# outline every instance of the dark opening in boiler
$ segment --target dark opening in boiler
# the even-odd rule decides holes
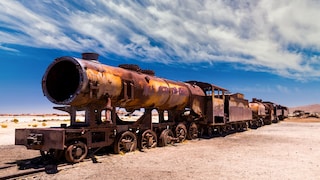
[[[74,63],[70,61],[61,61],[57,63],[49,70],[47,74],[46,81],[46,87],[48,95],[52,98],[58,102],[62,102],[69,99],[71,97],[75,94],[77,90],[80,83],[80,73]]]

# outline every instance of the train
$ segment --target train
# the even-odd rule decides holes
[[[39,150],[42,155],[60,159],[64,158],[68,163],[77,163],[105,147],[112,147],[114,153],[128,153],[138,149],[143,150],[172,144],[203,137],[224,136],[233,132],[245,131],[249,128],[258,128],[264,125],[275,123],[287,117],[288,113],[287,107],[270,102],[255,98],[250,103],[242,93],[231,93],[226,89],[206,82],[192,81],[180,82],[157,77],[153,70],[145,70],[136,65],[130,64],[122,64],[117,67],[101,64],[98,53],[83,53],[81,58],[65,56],[57,58],[49,65],[44,74],[41,83],[44,96],[53,103],[59,105],[52,108],[66,112],[70,115],[70,125],[62,123],[60,127],[38,128],[20,128],[15,130],[15,145],[22,145],[31,150]],[[125,120],[124,116],[133,116],[135,120]],[[141,115],[135,117],[138,109]]]

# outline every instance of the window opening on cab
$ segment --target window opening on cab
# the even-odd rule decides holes
[[[219,99],[223,99],[224,93],[224,91],[219,89],[215,89],[214,92],[214,97]]]

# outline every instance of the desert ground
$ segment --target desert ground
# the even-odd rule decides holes
[[[63,169],[58,168],[59,172],[55,174],[47,174],[43,172],[26,177],[23,179],[319,179],[320,177],[320,119],[314,118],[300,119],[302,118],[291,118],[279,123],[270,125],[254,130],[249,129],[248,131],[232,134],[225,137],[219,137],[208,139],[199,139],[161,148],[156,148],[142,152],[137,151],[123,155],[116,155],[111,153],[96,156],[98,163],[87,161],[76,164]],[[55,118],[50,118],[44,121],[42,118],[24,122],[21,120],[16,123],[10,119],[1,121],[0,134],[0,163],[1,167],[22,160],[38,157],[40,152],[28,150],[22,146],[14,146],[14,129],[22,127],[43,127],[58,126],[62,123],[68,123],[64,120],[55,120]],[[7,172],[3,169],[0,169],[0,177],[4,176]],[[18,170],[18,165],[15,171],[24,171]]]

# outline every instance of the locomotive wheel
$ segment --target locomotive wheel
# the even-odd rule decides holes
[[[210,138],[214,137],[214,129],[212,127],[208,127],[207,132],[208,137]]]
[[[187,136],[187,130],[186,126],[182,123],[179,123],[175,129],[176,137],[178,138],[179,142],[181,142],[185,141],[185,140]]]
[[[135,151],[137,146],[137,140],[136,135],[129,131],[125,131],[125,132],[119,135],[114,145],[114,152],[118,154],[120,153],[125,154],[125,153]]]
[[[220,126],[217,127],[218,134],[219,136],[223,136],[224,132],[222,127]]]
[[[204,137],[205,134],[205,129],[203,127],[200,127],[199,134],[200,137]],[[188,137],[188,136],[187,136]],[[189,138],[188,138],[189,139]]]
[[[86,157],[88,153],[88,149],[86,144],[80,141],[76,141],[69,145],[65,151],[65,157],[68,162],[73,163],[77,163],[81,161]]]
[[[219,126],[216,128],[218,128],[217,132],[218,130],[218,135],[221,137],[225,137],[227,134],[226,126]]]
[[[192,123],[189,125],[187,138],[191,140],[194,139],[196,139],[198,136],[198,128],[196,124],[194,123]]]
[[[52,158],[54,160],[59,160],[62,156],[63,152],[64,151],[55,149],[51,149],[48,151],[44,151],[40,150],[40,153],[43,158]]]
[[[155,132],[151,130],[147,130],[143,132],[140,137],[139,143],[139,147],[140,149],[144,149],[155,148],[157,145],[157,136]]]
[[[167,146],[169,144],[174,144],[174,136],[172,131],[168,129],[164,129],[166,130],[163,130],[160,136],[159,141],[159,145],[162,147]]]

